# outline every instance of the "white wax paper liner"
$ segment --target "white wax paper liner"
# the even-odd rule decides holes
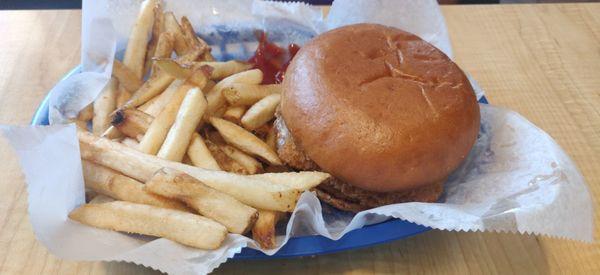
[[[319,200],[310,192],[304,192],[286,228],[286,234],[278,237],[279,248],[289,237],[313,234],[338,239],[351,230],[392,217],[443,230],[492,231],[531,233],[588,241],[593,239],[592,203],[582,176],[562,149],[545,133],[514,112],[482,104],[482,130],[477,143],[462,167],[453,174],[446,185],[445,193],[440,203],[406,203],[386,206],[355,214],[323,210]],[[69,220],[67,214],[85,201],[78,145],[73,126],[55,124],[65,121],[94,99],[108,78],[111,70],[113,56],[122,54],[126,39],[139,5],[139,1],[83,1],[82,72],[60,83],[51,91],[50,114],[53,126],[0,126],[18,155],[28,184],[30,217],[36,237],[53,253],[60,257],[76,260],[124,261],[137,263],[170,273],[208,273],[246,246],[258,248],[255,242],[243,236],[230,234],[221,249],[204,251],[183,246],[168,240],[118,233],[85,226]],[[320,8],[297,3],[278,3],[255,1],[166,1],[166,10],[173,10],[176,15],[188,15],[198,31],[212,43],[216,56],[222,58],[243,58],[248,56],[257,44],[247,39],[249,29],[264,29],[279,43],[303,43],[312,36],[327,29],[351,23],[372,22],[396,26],[420,35],[450,55],[450,45],[443,18],[435,1],[355,1],[337,0],[332,7],[327,21],[320,20]],[[262,252],[273,255],[277,249]]]

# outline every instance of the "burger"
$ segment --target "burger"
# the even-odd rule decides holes
[[[318,36],[303,46],[290,63],[283,81],[283,94],[276,121],[278,154],[287,166],[300,170],[317,170],[329,173],[334,177],[317,187],[316,192],[321,200],[339,209],[356,212],[384,205],[405,202],[434,202],[442,195],[445,180],[465,159],[475,142],[479,130],[480,114],[475,94],[464,72],[443,52],[415,35],[396,28],[375,24],[355,24],[332,30]]]

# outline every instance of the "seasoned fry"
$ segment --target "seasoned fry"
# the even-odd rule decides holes
[[[187,150],[187,155],[190,159],[192,164],[197,167],[213,170],[222,170],[213,156],[212,156],[210,151],[207,147],[201,136],[197,133],[193,133],[189,146]]]
[[[272,94],[281,94],[281,84],[256,85],[244,83],[233,83],[224,87],[222,92],[224,97],[230,105],[235,106],[248,106],[254,104],[263,98]]]
[[[190,46],[187,43],[184,37],[183,32],[176,18],[172,12],[166,12],[164,15],[165,26],[165,30],[173,34],[174,38],[174,48],[178,56],[181,56],[185,54],[190,50]]]
[[[113,170],[86,160],[82,161],[83,174],[86,187],[90,188],[98,193],[120,200],[166,208],[184,211],[190,211],[186,206],[178,201],[174,200],[149,192],[145,190],[144,184],[131,178],[125,176]]]
[[[219,80],[241,72],[249,70],[252,68],[252,64],[240,61],[234,60],[229,61],[221,62],[209,62],[211,61],[204,62],[193,62],[192,65],[194,67],[199,67],[207,65],[213,68],[212,72],[209,79],[215,80]]]
[[[203,216],[213,219],[226,227],[230,233],[243,234],[250,229],[256,220],[257,216],[257,210],[242,203],[229,195],[225,194],[207,186],[196,179],[184,173],[171,169],[166,168],[157,172],[150,181],[146,182],[146,188],[152,192],[168,198],[179,200],[183,202]]]
[[[120,106],[127,107],[136,107],[141,105],[156,96],[162,92],[173,82],[175,78],[168,74],[164,73],[158,73],[148,79],[131,97],[127,103]]]
[[[135,233],[159,237],[163,237],[192,247],[203,249],[215,249],[219,247],[225,238],[227,233],[227,229],[219,223],[201,216],[181,211],[122,201],[115,201],[97,204],[86,204],[76,209],[69,214],[69,218],[82,223],[96,227],[101,228],[124,232]]]
[[[284,213],[276,211],[264,210],[258,210],[259,215],[257,220],[252,229],[252,238],[259,243],[260,247],[264,249],[270,249],[275,248],[276,244],[275,235],[275,228],[278,222],[284,215]]]
[[[152,66],[152,58],[156,56],[155,54],[157,49],[159,38],[163,32],[165,28],[164,23],[164,16],[162,6],[159,0],[153,8],[154,20],[152,28],[152,32],[151,39],[148,44],[148,49],[146,53],[146,56],[144,68],[144,75],[148,73]]]
[[[258,69],[254,69],[235,74],[228,77],[217,83],[206,95],[208,103],[207,115],[214,115],[216,111],[225,106],[226,102],[225,98],[223,95],[222,90],[227,87],[235,83],[258,84],[262,82],[263,77],[263,73]]]
[[[237,125],[228,121],[219,118],[211,117],[210,122],[219,132],[226,142],[247,153],[260,157],[273,165],[281,165],[282,163],[276,152],[272,149],[263,141],[251,133]]]
[[[94,113],[93,107],[93,103],[90,103],[85,107],[78,113],[77,120],[86,122],[90,120],[92,120]]]
[[[158,115],[164,108],[169,102],[172,97],[177,91],[184,82],[183,80],[179,80],[175,79],[165,90],[165,91],[139,107],[138,109],[154,117],[158,116]]]
[[[326,173],[318,172],[306,172],[275,174],[260,174],[248,176],[243,176],[221,171],[207,170],[200,168],[166,160],[137,151],[119,143],[98,137],[86,132],[78,131],[78,136],[80,143],[81,158],[115,170],[125,175],[142,182],[148,181],[153,176],[155,172],[165,167],[170,168],[186,173],[207,185],[222,192],[229,194],[241,202],[255,208],[282,211],[292,211],[300,195],[303,191],[314,187],[330,176]]]
[[[92,124],[92,131],[95,135],[99,136],[110,127],[110,114],[115,110],[116,106],[116,98],[118,83],[117,85],[117,81],[114,77],[112,77],[93,103],[93,110],[94,114]]]
[[[170,129],[166,138],[157,155],[159,157],[174,161],[181,161],[185,154],[193,134],[197,126],[202,119],[207,104],[204,95],[200,89],[196,88],[193,88],[188,90],[188,91],[180,106],[175,122]]]
[[[231,106],[233,107],[228,107],[224,114],[222,115],[223,119],[230,121],[237,124],[240,124],[242,116],[244,116],[245,113],[247,109],[245,106]]]
[[[139,144],[138,140],[128,137],[126,137],[121,140],[121,143],[129,147],[137,150],[139,145]]]
[[[201,55],[210,50],[210,49],[205,41],[198,37],[189,20],[185,15],[181,19],[181,28],[183,32],[184,39],[186,40],[187,44],[191,46],[193,48],[202,50],[201,51]]]
[[[135,76],[140,79],[143,78],[144,65],[149,38],[154,21],[154,8],[157,4],[157,0],[145,0],[142,4],[136,21],[130,34],[126,50],[124,55],[123,62],[124,65],[134,72]]]
[[[258,173],[262,171],[262,164],[252,157],[248,155],[234,147],[226,145],[219,146],[223,152],[229,157],[244,167],[248,174],[254,174]]]
[[[243,127],[249,130],[253,130],[258,128],[274,118],[275,112],[280,102],[281,98],[280,94],[272,94],[262,99],[253,105],[248,110],[241,119],[241,123]]]
[[[169,102],[153,121],[140,142],[139,149],[142,152],[155,155],[159,150],[176,118],[180,106],[188,90],[192,88],[192,86],[186,85],[181,85],[177,91],[172,96]]]
[[[120,109],[115,112],[112,118],[111,124],[117,128],[120,132],[127,136],[140,141],[148,129],[151,123],[154,118],[151,116],[139,110],[135,109],[127,108],[129,109]]]
[[[116,58],[113,62],[113,68],[112,75],[117,79],[119,84],[129,91],[133,92],[140,88],[143,83],[142,79],[136,76],[136,74],[122,63],[118,60]]]

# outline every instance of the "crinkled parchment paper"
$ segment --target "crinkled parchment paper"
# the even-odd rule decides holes
[[[586,241],[593,240],[592,204],[584,180],[572,161],[548,135],[519,115],[511,111],[487,105],[481,105],[482,123],[480,137],[465,163],[449,178],[444,196],[439,203],[406,203],[386,206],[352,215],[328,211],[323,215],[321,205],[313,193],[305,192],[290,219],[284,235],[277,237],[281,247],[291,236],[317,234],[336,239],[353,229],[394,217],[438,229],[473,231],[498,231],[540,234]],[[74,126],[61,124],[94,99],[108,79],[114,55],[122,56],[128,34],[138,10],[139,1],[103,1],[83,0],[82,71],[59,83],[51,90],[50,106],[51,126],[0,126],[18,155],[28,184],[30,218],[37,238],[55,255],[72,260],[115,261],[133,262],[171,273],[208,273],[246,246],[257,248],[257,244],[247,237],[230,234],[221,249],[209,251],[190,248],[168,240],[137,236],[93,228],[68,220],[67,213],[84,202],[84,190],[78,144]],[[444,21],[436,1],[389,0],[369,1],[338,0],[332,5],[328,20],[323,20],[320,8],[297,3],[280,3],[256,1],[188,1],[166,1],[165,9],[190,18],[196,29],[213,47],[215,55],[219,59],[247,58],[256,47],[254,29],[263,29],[278,43],[303,43],[313,36],[328,29],[352,23],[373,22],[399,27],[417,34],[451,55],[451,48]],[[263,251],[271,255],[279,249]]]

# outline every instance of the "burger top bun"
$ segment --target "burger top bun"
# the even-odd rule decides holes
[[[359,188],[377,192],[400,191],[416,188],[444,180],[465,158],[474,144],[479,130],[480,118],[479,108],[472,88],[463,71],[442,52],[427,42],[414,35],[395,28],[374,24],[356,24],[332,30],[318,36],[305,45],[297,54],[288,68],[283,87],[281,114],[294,140],[321,169]]]

